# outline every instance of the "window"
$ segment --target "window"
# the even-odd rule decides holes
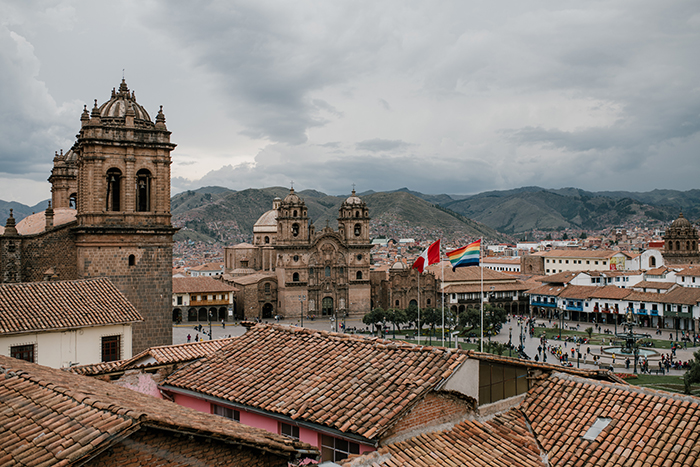
[[[33,363],[35,362],[34,344],[14,346],[10,347],[10,357],[14,358],[27,361]]]
[[[265,236],[264,241],[265,244],[269,244],[270,242],[270,240],[269,236]]]
[[[427,300],[427,305],[431,305],[431,300],[429,297]]]
[[[362,254],[358,254],[357,256],[357,260],[360,261],[363,259],[363,255]]]
[[[295,237],[299,235],[299,224],[296,224],[296,223],[292,225],[292,235]],[[295,210],[295,214],[296,216],[296,212]]]
[[[528,391],[527,370],[523,368],[507,366],[495,364],[481,363],[479,367],[479,405],[491,403],[526,392]]]
[[[267,293],[265,294],[270,293],[271,289],[270,283],[265,283],[264,286],[264,292]]]
[[[183,297],[181,296],[177,296],[177,305],[182,305],[183,303]]]
[[[357,271],[356,275],[356,279],[358,280],[362,280],[363,276],[362,275],[362,271]]]
[[[131,266],[135,266],[135,255],[129,255],[128,260],[128,265]]]
[[[150,211],[151,175],[149,171],[145,169],[142,169],[137,172],[136,191],[136,211],[141,212],[145,212]]]
[[[311,267],[309,269],[309,275],[310,277],[314,275],[314,269],[315,268]]]
[[[116,361],[121,359],[120,352],[121,343],[120,334],[115,336],[104,336],[101,341],[102,347],[102,362]]]
[[[294,274],[293,272],[292,281],[295,282],[299,282],[299,274],[300,273],[296,272]]]
[[[360,236],[362,231],[361,226],[360,224],[355,224],[354,229],[354,235],[356,236]]]
[[[359,454],[359,444],[345,440],[326,435],[322,435],[321,447],[322,461],[329,461],[336,462],[347,458],[351,454]]]
[[[231,408],[222,406],[216,404],[212,404],[212,414],[220,416],[233,420],[240,422],[240,412]]]
[[[325,269],[325,275],[326,277],[330,277],[331,275],[331,270],[330,266],[326,266]]]
[[[293,212],[293,217],[297,217],[297,212],[295,209]]]
[[[299,258],[299,256],[298,255],[294,255],[293,257],[293,261],[296,262],[298,262]]]
[[[297,440],[299,439],[299,428],[300,427],[284,423],[280,423],[280,434]]]

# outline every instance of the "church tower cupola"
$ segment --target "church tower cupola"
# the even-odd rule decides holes
[[[369,232],[369,211],[365,202],[357,196],[354,188],[351,194],[342,204],[339,210],[338,224],[340,233],[348,244],[364,244],[369,243],[370,239]]]

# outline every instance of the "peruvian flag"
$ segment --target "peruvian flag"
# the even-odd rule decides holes
[[[427,266],[438,263],[440,260],[440,240],[438,240],[425,249],[421,255],[414,261],[412,268],[414,269],[418,269],[421,274]]]

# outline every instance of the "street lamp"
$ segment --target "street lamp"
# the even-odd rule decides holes
[[[509,357],[513,356],[512,355],[512,327],[509,327],[509,340],[508,344],[509,350]]]
[[[301,320],[301,327],[303,327],[303,302],[306,298],[306,296],[304,295],[299,295],[298,297],[300,302]]]
[[[211,322],[212,314],[211,310],[208,311],[209,325],[209,335],[211,341],[212,339],[212,327]]]
[[[678,342],[678,337],[679,319],[679,314],[677,310],[675,313],[674,327],[676,328],[676,337],[675,341]]]

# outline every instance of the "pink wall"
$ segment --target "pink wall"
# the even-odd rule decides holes
[[[270,432],[279,434],[279,422],[275,419],[256,413],[239,410],[240,414],[240,422],[245,425],[260,428]],[[195,397],[174,393],[174,402],[179,405],[192,408],[201,412],[211,413],[211,403]],[[300,441],[307,443],[320,448],[320,434],[313,430],[301,426],[299,430]],[[359,443],[360,449],[360,453],[371,452],[377,450],[372,446],[366,445]]]

